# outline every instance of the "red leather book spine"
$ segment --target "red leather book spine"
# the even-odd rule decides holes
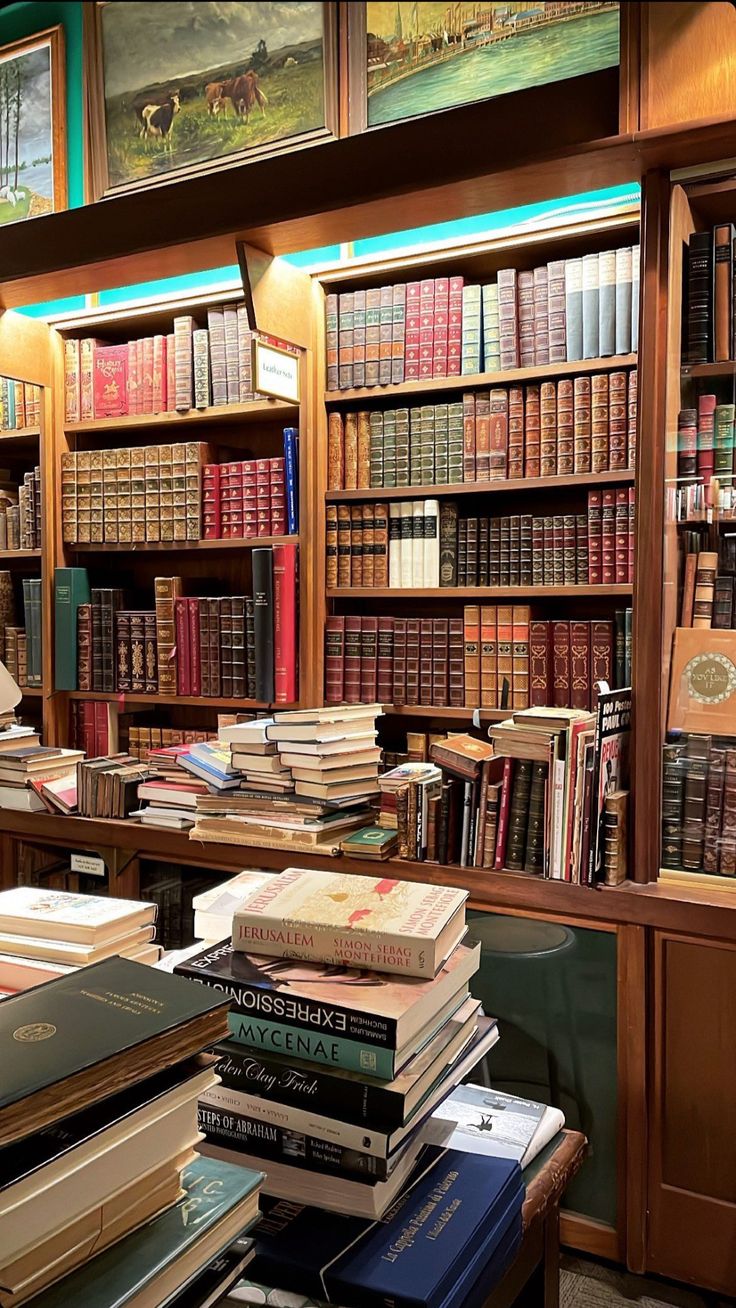
[[[552,626],[553,689],[553,707],[570,707],[570,624],[565,621],[553,621]]]
[[[613,671],[614,639],[612,622],[607,620],[593,620],[591,624],[591,709],[595,709],[598,699],[597,683],[602,680],[610,686],[612,681]]]
[[[524,477],[538,477],[540,473],[540,386],[535,384],[525,387],[524,404]]]
[[[556,387],[554,382],[542,382],[540,388],[540,475],[544,477],[556,475],[557,465],[557,408]]]
[[[97,757],[96,751],[94,706],[92,702],[84,701],[81,705],[81,747],[89,758]]]
[[[109,707],[107,703],[98,701],[93,704],[94,735],[93,739],[94,755],[98,757],[105,756],[109,753],[110,746],[109,737]]]
[[[518,306],[519,362],[522,367],[535,365],[535,329],[534,306],[534,271],[527,270],[517,272]]]
[[[378,619],[373,616],[366,616],[362,618],[361,631],[360,695],[361,703],[375,703],[377,698],[377,664],[378,642]]]
[[[220,464],[208,464],[202,468],[202,500],[203,539],[219,539],[222,533],[221,516],[221,475]]]
[[[407,283],[406,308],[405,354],[405,367],[404,372],[405,380],[418,379],[420,374],[420,323],[421,319],[420,308],[420,281]]]
[[[519,479],[524,477],[524,391],[522,387],[509,387],[508,398],[508,467],[507,474],[509,479]]]
[[[344,698],[346,703],[360,703],[361,673],[361,633],[362,621],[361,617],[352,615],[345,618],[344,671]]]
[[[419,704],[419,675],[420,653],[420,619],[407,619],[406,626],[406,704],[412,706]]]
[[[588,709],[590,701],[590,624],[586,621],[571,621],[570,626],[570,679],[571,689],[570,704],[571,708]]]
[[[575,378],[573,396],[574,448],[574,473],[589,473],[591,469],[591,383],[589,375]]]
[[[433,348],[432,376],[437,377],[446,377],[448,372],[449,311],[449,279],[445,277],[435,278],[434,287]]]
[[[143,339],[143,370],[141,404],[141,413],[152,414],[154,410],[154,344],[152,336]]]
[[[627,421],[627,467],[634,469],[636,460],[637,426],[638,388],[638,373],[636,368],[629,371],[628,382]]]
[[[519,367],[519,343],[517,289],[517,269],[499,269],[497,275],[499,312],[500,364],[502,370]]]
[[[556,470],[558,475],[571,475],[574,470],[574,406],[573,383],[572,379],[564,378],[558,382],[557,391],[557,457]]]
[[[479,423],[477,423],[477,480],[504,480],[509,474],[509,397],[505,388],[494,388],[489,395],[489,430],[487,440],[482,443]],[[487,459],[484,463],[488,470],[487,476],[481,474],[481,448],[487,449]]]
[[[274,703],[293,703],[298,699],[297,671],[297,546],[292,544],[273,546],[274,622]]]
[[[533,620],[530,624],[530,645],[529,649],[530,671],[530,706],[535,707],[547,706],[550,702],[549,678],[550,658],[550,622],[541,620]]]
[[[548,300],[548,270],[546,265],[534,269],[533,277],[534,285],[533,291],[534,305],[534,362],[536,366],[543,366],[550,363],[550,346]]]
[[[94,363],[94,410],[96,418],[125,416],[128,412],[127,378],[128,352],[128,345],[114,345],[112,346],[99,346],[95,352]]]
[[[394,704],[400,706],[406,704],[406,685],[407,623],[406,619],[396,619],[394,623],[393,652],[393,681],[392,700]]]
[[[165,335],[157,334],[152,341],[153,350],[152,385],[152,413],[162,413],[166,407],[166,366],[167,344]]]
[[[188,618],[187,601],[182,598],[177,598],[174,605],[175,617],[177,695],[192,695],[190,667],[190,656],[188,632]]]
[[[612,372],[609,377],[609,469],[620,470],[627,468],[627,437],[628,419],[627,374],[623,372]]]
[[[465,705],[464,654],[464,621],[460,618],[450,618],[448,625],[448,678],[449,702],[452,707],[460,707]]]
[[[513,759],[507,757],[504,761],[504,765],[501,794],[499,807],[496,846],[494,862],[494,868],[501,871],[504,867],[508,834],[510,804],[514,765]]]
[[[615,583],[616,577],[616,524],[615,520],[616,502],[616,492],[612,489],[605,489],[602,493],[602,583],[606,585]]]
[[[176,367],[175,336],[173,332],[166,335],[166,411],[172,411],[176,409]]]
[[[448,351],[447,376],[461,375],[462,353],[462,302],[464,279],[460,274],[449,278],[448,317]]]
[[[325,704],[341,704],[344,699],[344,660],[345,618],[339,614],[326,617],[325,628]],[[390,695],[386,703],[390,702]]]
[[[188,640],[189,650],[191,696],[200,696],[202,687],[201,670],[201,659],[199,613],[199,599],[195,597],[187,599]]]
[[[432,678],[430,703],[437,706],[447,706],[449,691],[448,675],[449,655],[449,624],[448,619],[433,619],[432,626]],[[379,642],[380,640],[380,619],[379,621]]]
[[[615,503],[615,583],[627,583],[629,579],[629,496],[627,487],[616,490]]]
[[[433,366],[434,337],[434,294],[435,288],[434,279],[422,279],[420,286],[420,325],[419,358],[419,375],[423,378],[428,378],[432,376]]]
[[[597,490],[589,492],[588,499],[588,561],[589,569],[588,576],[589,584],[601,584],[603,579],[602,566],[602,492]]]
[[[126,348],[127,356],[127,411],[129,415],[140,413],[140,390],[137,360],[137,341],[128,341]]]
[[[629,584],[633,584],[635,571],[635,488],[632,486],[628,488],[628,573],[627,580]]]
[[[432,685],[433,627],[431,619],[420,619],[419,679],[419,703],[428,706],[432,705]]]
[[[386,705],[392,704],[393,686],[393,660],[394,620],[389,617],[378,617],[377,646],[377,702]]]

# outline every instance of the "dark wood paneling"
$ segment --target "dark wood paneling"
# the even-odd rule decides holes
[[[648,1263],[650,1270],[724,1293],[731,1293],[736,1285],[736,976],[736,949],[733,945],[656,932],[654,937],[652,1094],[650,1107],[649,1224]]]

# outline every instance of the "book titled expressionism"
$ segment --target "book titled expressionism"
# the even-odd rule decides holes
[[[251,953],[340,964],[417,977],[432,978],[465,933],[464,907],[467,891],[399,880],[290,868],[243,902],[233,916],[233,948]]]
[[[393,976],[345,966],[283,960],[234,951],[227,940],[179,964],[174,971],[215,989],[231,1001],[228,1022],[232,1040],[255,1049],[284,1054],[389,1080],[460,1006],[468,993],[468,982],[478,967],[479,945],[457,947],[434,979]]]

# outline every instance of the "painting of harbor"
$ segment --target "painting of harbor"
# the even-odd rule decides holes
[[[508,3],[491,3],[487,0],[476,0],[472,3],[392,2],[388,0],[369,0],[366,6],[368,126],[386,123],[588,73],[619,64],[619,3],[552,0],[512,0]]]

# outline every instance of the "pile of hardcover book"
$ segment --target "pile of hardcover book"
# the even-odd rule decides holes
[[[474,1302],[473,1291],[480,1282],[486,1292],[518,1245],[523,1188],[517,1163],[449,1150],[425,1137],[432,1112],[473,1069],[498,1039],[497,1025],[471,996],[468,985],[479,964],[478,945],[465,943],[465,891],[386,879],[289,869],[259,887],[234,910],[233,937],[178,964],[174,970],[230,996],[229,1039],[217,1046],[219,1083],[200,1097],[200,1124],[206,1136],[201,1152],[214,1159],[266,1170],[264,1213],[253,1272],[258,1280],[300,1293],[314,1292],[346,1306],[364,1302],[368,1288],[400,1304],[411,1286],[414,1303],[453,1305]],[[400,1260],[383,1256],[406,1227],[416,1223],[417,1239]],[[441,1257],[432,1239],[443,1230]]]
[[[197,794],[191,839],[248,845],[303,846],[327,853],[337,852],[342,835],[366,825],[371,816],[370,801],[377,794],[380,751],[376,743],[376,719],[381,711],[379,704],[278,712],[273,716],[221,727],[218,741],[195,745],[178,759],[179,765],[207,784],[207,794]]]
[[[160,949],[154,942],[156,931],[156,907],[149,903],[19,885],[0,893],[0,998],[9,996],[115,955],[130,958],[142,963],[153,964],[159,959]]]
[[[129,959],[110,958],[0,1003],[0,1057],[4,1069],[0,1094],[0,1306],[14,1308],[32,1298],[35,1308],[64,1308],[68,1305],[184,1305],[201,1300],[179,1297],[194,1286],[229,1288],[252,1256],[252,1242],[236,1246],[258,1215],[259,1173],[198,1156],[197,1099],[215,1084],[214,1058],[202,1052],[221,1039],[226,1028],[225,1005],[220,997]]]
[[[76,792],[75,772],[78,762],[85,757],[82,751],[41,745],[37,734],[30,728],[17,727],[0,733],[0,808],[29,812],[51,810],[56,811],[69,800],[71,792]]]

